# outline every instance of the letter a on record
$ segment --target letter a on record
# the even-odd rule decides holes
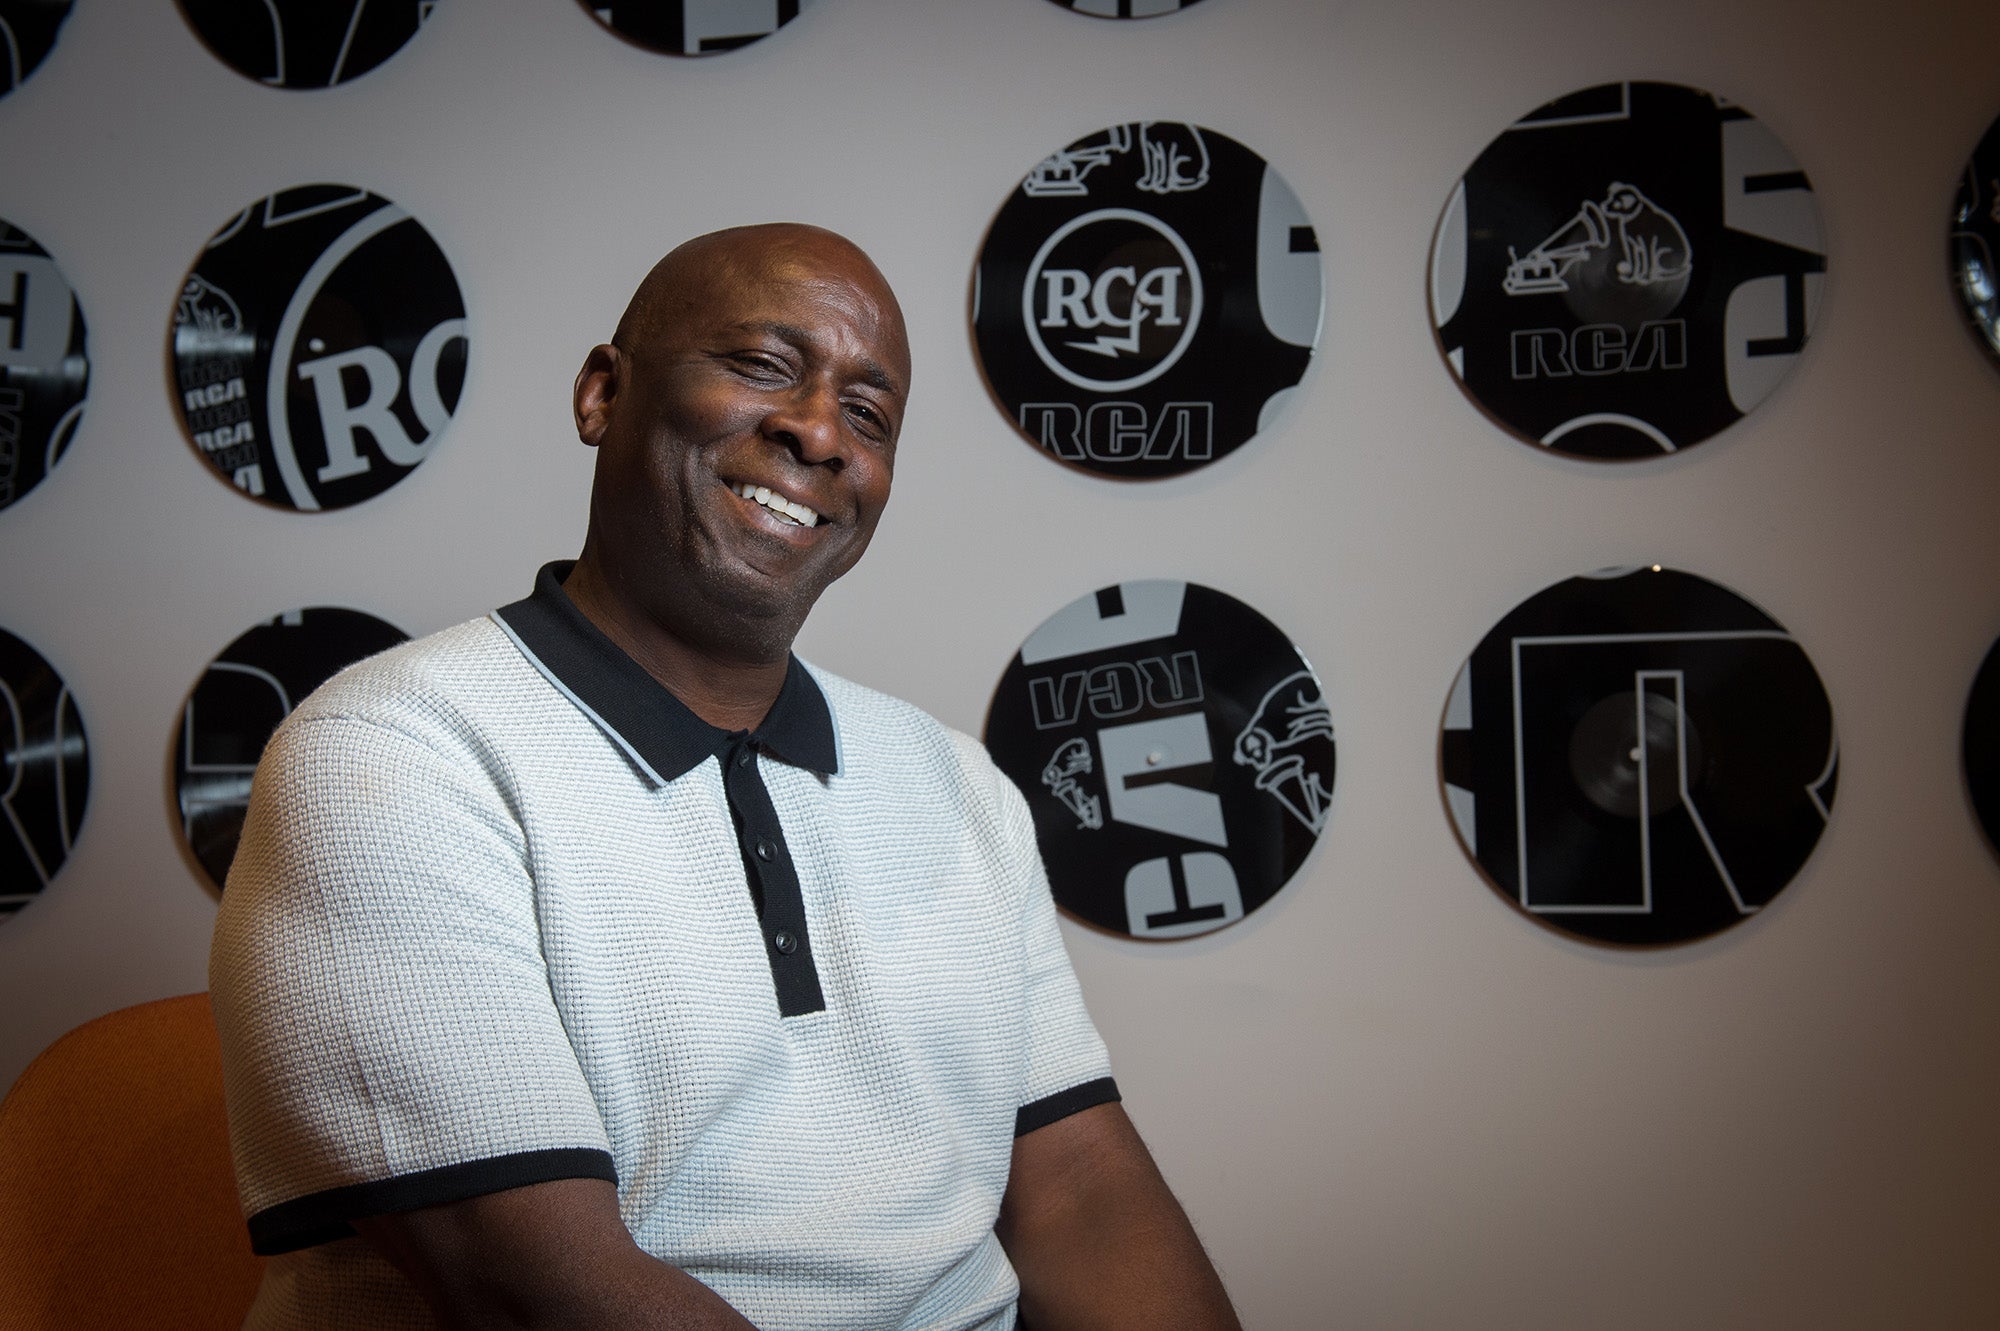
[[[1810,332],[1826,266],[1818,206],[1808,176],[1768,128],[1739,106],[1699,89],[1635,81],[1593,87],[1547,103],[1502,133],[1467,171],[1447,203],[1433,240],[1430,297],[1440,350],[1467,393],[1496,421],[1523,439],[1572,456],[1593,459],[1651,458],[1699,443],[1741,418],[1769,395],[1799,357]]]
[[[1261,614],[1227,594],[1193,583],[1149,579],[1105,587],[1058,610],[1029,637],[998,683],[984,740],[996,763],[1019,785],[1031,812],[1057,902],[1072,914],[1104,929],[1148,939],[1187,937],[1225,927],[1266,904],[1302,864],[1329,820],[1335,768],[1334,724],[1316,675],[1289,638]]]

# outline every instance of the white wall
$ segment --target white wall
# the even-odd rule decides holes
[[[1188,576],[1243,596],[1290,630],[1322,673],[1342,745],[1333,815],[1321,849],[1273,904],[1219,936],[1149,947],[1070,927],[1067,939],[1131,1105],[1255,1327],[1950,1327],[2000,1323],[1991,1254],[2000,1234],[2000,868],[1971,820],[1956,754],[1965,688],[2000,624],[2000,376],[1962,329],[1942,272],[1946,218],[1960,163],[2000,108],[2000,6],[1744,0],[1647,5],[1587,0],[1208,0],[1181,15],[1125,25],[1076,17],[1040,0],[825,0],[773,40],[721,59],[675,62],[620,44],[565,0],[447,0],[413,46],[365,79],[328,93],[272,92],[215,63],[168,4],[80,0],[56,53],[0,110],[0,212],[54,251],[89,315],[94,390],[76,445],[48,483],[0,516],[0,623],[40,648],[75,687],[90,731],[94,789],[78,851],[51,891],[0,926],[0,1085],[61,1030],[115,1006],[201,987],[213,902],[177,849],[167,761],[182,697],[212,654],[255,620],[304,603],[352,604],[422,633],[523,594],[538,563],[578,548],[590,460],[567,426],[568,381],[650,260],[685,236],[725,223],[798,216],[849,232],[875,254],[906,302],[918,363],[894,501],[871,557],[826,599],[801,645],[808,655],[977,731],[994,679],[1028,630],[1072,596],[1124,577]],[[1769,910],[1717,939],[1643,956],[1581,944],[1534,925],[1482,884],[1457,846],[1438,797],[1435,730],[1453,671],[1502,612],[1558,577],[1638,559],[1704,572],[1763,604],[1807,646],[1833,699],[1844,755],[1835,818],[1807,868]],[[1830,275],[1815,337],[1791,376],[1754,416],[1689,454],[1632,467],[1568,463],[1504,437],[1459,393],[1433,347],[1423,298],[1429,233],[1455,178],[1508,121],[1553,95],[1628,76],[1709,86],[1749,105],[1811,172],[1827,223]],[[994,209],[1038,156],[1107,124],[1148,116],[1197,121],[1253,146],[1284,172],[1317,224],[1328,269],[1327,336],[1295,409],[1276,431],[1194,476],[1126,486],[1063,471],[1019,441],[980,385],[964,320],[973,254]],[[459,414],[428,464],[382,498],[332,515],[293,515],[252,505],[212,478],[176,430],[162,362],[178,279],[211,229],[269,190],[323,178],[366,185],[414,211],[452,260],[470,306],[472,365]]]

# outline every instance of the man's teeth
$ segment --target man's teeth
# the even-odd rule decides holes
[[[818,513],[804,505],[793,502],[765,487],[744,483],[735,487],[738,494],[747,499],[751,499],[774,512],[798,524],[808,527],[816,526],[821,517]]]

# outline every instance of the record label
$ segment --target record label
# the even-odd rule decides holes
[[[440,0],[178,0],[188,23],[211,52],[240,74],[270,86],[293,89],[326,88],[364,75],[400,51],[432,14]]]
[[[1776,387],[1805,345],[1818,303],[1825,264],[1819,208],[1805,173],[1766,126],[1732,103],[1699,90],[1668,83],[1603,84],[1548,103],[1512,126],[1484,151],[1452,192],[1433,240],[1430,282],[1431,314],[1445,359],[1472,399],[1501,425],[1529,441],[1581,459],[1657,457],[1703,441],[1748,413]]]
[[[231,219],[210,241],[183,283],[170,336],[170,354],[182,426],[204,459],[243,493],[282,507],[308,511],[348,506],[382,493],[425,461],[448,424],[464,383],[468,345],[464,304],[448,261],[421,225],[391,201],[349,186],[321,184],[295,188],[262,199]]]
[[[1713,582],[1676,570],[1646,567],[1605,571],[1556,584],[1523,602],[1485,637],[1457,675],[1446,709],[1439,750],[1447,808],[1463,844],[1495,889],[1542,922],[1600,941],[1646,945],[1680,943],[1728,928],[1768,904],[1804,864],[1830,816],[1837,778],[1837,749],[1829,702],[1809,658],[1785,630],[1756,606]]]
[[[1051,0],[1055,4],[1075,12],[1103,18],[1126,19],[1151,17],[1174,12],[1190,7],[1199,0]]]
[[[2000,359],[2000,120],[1995,120],[1969,160],[1956,197],[1950,239],[1950,260],[1954,284],[1976,336],[1991,355]]]
[[[85,325],[80,305],[52,258],[28,235],[0,219],[0,510],[15,502],[45,478],[68,448],[82,413],[89,381]]]
[[[0,97],[13,91],[35,71],[53,48],[72,6],[72,0],[0,0],[0,64]]]
[[[71,853],[83,820],[89,789],[88,749],[82,718],[67,684],[31,646],[0,628],[0,768],[0,895],[0,919],[14,913],[48,886]]]
[[[973,320],[977,354],[996,399],[1022,434],[1053,457],[1106,476],[1141,479],[1188,471],[1226,455],[1269,425],[1306,371],[1319,336],[1323,292],[1318,239],[1302,206],[1281,177],[1250,149],[1214,131],[1178,122],[1149,121],[1119,125],[1082,139],[1038,163],[1003,205],[986,237],[975,273]]]
[[[256,765],[275,729],[299,702],[343,667],[408,640],[408,634],[368,614],[346,608],[314,607],[290,612],[251,628],[231,642],[208,666],[185,703],[176,747],[175,790],[181,830],[188,847],[217,890],[223,886],[238,843]]]
[[[691,0],[685,3],[662,4],[655,0],[616,0],[610,4],[581,0],[585,8],[609,29],[633,43],[662,54],[704,56],[739,49],[772,34],[810,7],[816,0]]]
[[[1964,725],[1963,756],[1967,783],[1973,806],[1991,847],[2000,854],[2000,640],[1989,651],[1977,675],[1968,700]]]
[[[1149,579],[1110,586],[1066,605],[1031,634],[997,685],[984,739],[993,759],[1026,796],[1057,904],[1093,925],[1139,938],[1168,939],[1205,933],[1235,922],[1266,903],[1298,869],[1326,825],[1335,774],[1334,728],[1317,676],[1289,638],[1261,614],[1226,594],[1193,583]]]

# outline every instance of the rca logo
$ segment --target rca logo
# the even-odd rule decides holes
[[[1191,344],[1201,316],[1203,297],[1201,274],[1188,245],[1172,228],[1149,214],[1126,208],[1105,208],[1073,218],[1049,236],[1032,260],[1022,291],[1023,320],[1036,355],[1049,370],[1070,385],[1094,391],[1118,391],[1148,384],[1170,370]]]
[[[297,366],[297,377],[312,386],[327,460],[315,470],[315,479],[324,482],[365,474],[372,468],[371,459],[360,451],[359,436],[366,435],[385,460],[404,469],[417,466],[452,417],[440,373],[441,363],[449,343],[466,340],[466,320],[450,317],[425,332],[412,353],[408,381],[408,404],[422,432],[414,438],[393,410],[406,385],[404,375],[396,359],[381,346],[365,345],[304,361]]]

